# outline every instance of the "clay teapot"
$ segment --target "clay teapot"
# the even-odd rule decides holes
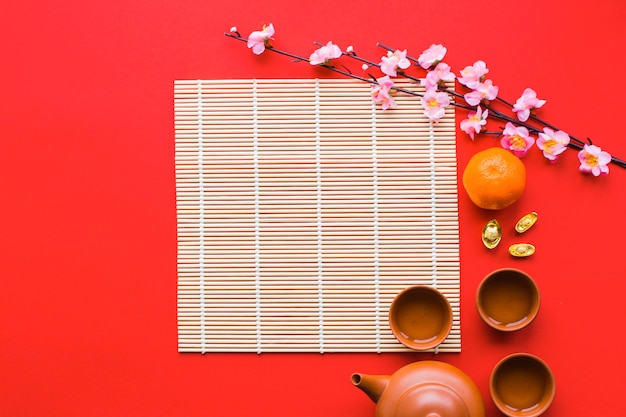
[[[463,372],[450,364],[436,361],[420,361],[403,366],[391,376],[373,375],[368,375],[356,373],[351,376],[351,380],[354,385],[364,391],[376,404],[376,417],[485,417],[485,412],[482,397],[474,382]]]

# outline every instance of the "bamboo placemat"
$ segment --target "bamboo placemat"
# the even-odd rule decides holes
[[[394,339],[387,322],[388,307],[395,294],[411,284],[433,285],[447,296],[455,312],[451,336],[436,350],[443,352],[460,352],[458,216],[454,116],[452,110],[436,125],[424,117],[418,98],[397,95],[398,109],[383,111],[373,104],[368,84],[350,80],[293,79],[289,80],[208,80],[175,82],[175,119],[178,244],[178,348],[180,352],[377,352],[408,351]],[[420,90],[414,84],[404,83],[400,86]]]

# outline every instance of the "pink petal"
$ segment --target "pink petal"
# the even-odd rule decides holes
[[[252,48],[252,51],[253,53],[258,55],[264,52],[265,48],[265,44],[262,42],[258,42],[260,43],[256,43]]]
[[[601,151],[598,156],[598,164],[601,165],[606,165],[611,162],[611,156],[608,152],[604,151]]]

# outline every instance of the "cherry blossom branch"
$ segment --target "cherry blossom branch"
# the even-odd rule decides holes
[[[491,104],[488,101],[484,100],[479,104],[489,111],[489,115],[494,118],[524,127],[530,131],[539,134],[543,133],[543,127],[547,127],[555,131],[562,131],[559,128],[537,117],[535,113],[531,111],[528,118],[541,126],[541,128],[521,120],[512,117],[498,110]],[[585,149],[586,144],[592,145],[590,138],[586,142],[570,134],[567,134],[571,140],[566,146],[580,151]],[[619,159],[611,154],[611,162],[623,168],[626,168],[626,161]],[[503,104],[510,110],[514,108],[513,104],[497,95],[494,99]],[[464,97],[460,94],[438,85],[437,88],[457,97]],[[377,43],[378,46],[390,52],[398,50],[381,43]],[[405,57],[413,63],[421,64],[419,59],[408,55]]]
[[[345,76],[351,78],[374,85],[378,84],[377,80],[374,77],[368,78],[357,75],[349,71],[338,68],[329,63],[330,64],[319,64],[318,66]],[[295,54],[278,49],[270,45],[266,45],[265,49],[272,52],[289,57],[294,59],[294,62],[309,62],[309,59]],[[421,93],[398,87],[394,87],[394,90],[401,93],[418,97],[422,97]],[[224,35],[243,42],[248,42],[248,39],[241,36],[237,33],[233,33],[225,32]],[[372,62],[346,52],[342,52],[343,55],[353,58],[365,63],[370,63]],[[470,110],[471,107],[460,104],[460,107]],[[378,64],[371,63],[373,64],[370,66],[378,66]],[[314,44],[320,45],[319,41]]]
[[[541,133],[543,130],[524,122],[522,122],[499,111],[489,104],[483,101],[482,106],[489,110],[491,116],[502,121],[514,123],[525,127],[535,133]],[[586,143],[583,141],[571,135],[569,135],[571,139],[578,143],[571,143],[567,145],[580,151]],[[532,114],[529,117],[538,123],[555,130],[561,130],[556,127],[540,119],[536,115]],[[438,89],[459,98],[463,98],[462,94],[456,92],[439,85]],[[379,42],[376,45],[389,52],[393,52],[398,50]],[[495,99],[512,109],[513,108],[513,104],[498,96]],[[410,61],[419,65],[419,59],[407,54],[406,58]],[[412,80],[419,81],[419,78],[410,76],[403,72],[402,75]],[[614,162],[623,166],[624,162],[618,159],[613,157]],[[469,110],[473,110],[473,107],[465,106],[458,106]],[[371,63],[371,61],[363,60],[366,62]],[[381,65],[373,64],[379,67]]]
[[[241,36],[234,26],[226,36],[246,43],[253,53],[260,54],[266,50],[292,58],[296,62],[304,62],[321,67],[347,77],[368,83],[372,86],[372,99],[384,109],[397,107],[392,94],[401,93],[420,98],[426,116],[435,123],[444,115],[446,107],[451,105],[468,111],[468,118],[460,123],[460,128],[473,139],[476,134],[491,135],[501,138],[501,145],[522,158],[535,142],[546,158],[554,162],[567,147],[579,150],[580,171],[591,173],[595,176],[608,174],[607,164],[612,163],[626,169],[626,162],[609,154],[593,144],[590,139],[584,141],[561,130],[536,116],[535,109],[544,105],[546,101],[538,99],[534,90],[527,88],[515,104],[498,96],[498,87],[494,86],[491,80],[485,80],[484,75],[489,71],[483,61],[477,61],[460,72],[461,76],[457,77],[452,73],[449,66],[442,61],[447,51],[445,47],[433,44],[417,58],[408,55],[406,50],[401,51],[380,43],[376,45],[387,51],[387,55],[382,57],[380,63],[357,55],[352,46],[343,51],[335,44],[314,42],[319,48],[308,58],[275,48],[271,43],[274,32],[273,25],[269,24],[260,31],[254,31],[246,38]],[[378,78],[368,72],[368,77],[355,74],[346,65],[335,66],[332,60],[345,57],[360,63],[364,72],[372,66],[386,75]],[[396,86],[391,78],[399,76],[424,87],[425,92],[419,92]],[[485,130],[488,117],[507,123],[499,131]],[[446,87],[446,83],[457,80],[469,91],[463,94]],[[425,77],[418,77],[405,71],[413,64],[426,72]],[[530,137],[531,133],[537,135],[537,139]],[[500,110],[503,105],[508,112]]]
[[[308,59],[288,52],[276,49],[268,45],[266,48],[278,54],[293,58],[295,62],[304,61],[308,61]],[[248,39],[241,36],[238,31],[234,30],[230,32],[225,32],[224,35],[243,42],[247,43]]]
[[[485,105],[490,111],[495,112],[494,117],[525,127],[530,131],[538,134],[543,132],[543,130],[526,122],[522,122],[519,120],[508,116],[500,112],[499,112],[490,105]],[[583,150],[586,144],[593,145],[591,139],[587,138],[587,142],[582,140],[573,135],[568,134],[571,140],[566,146],[577,150]],[[559,131],[560,129],[554,125],[538,117],[532,112],[529,114],[529,120],[531,120],[543,127],[547,127],[555,131]],[[626,161],[611,155],[611,162],[623,168],[626,168]],[[514,105],[499,97],[495,99],[512,108]]]
[[[490,104],[486,102],[482,102],[481,105],[485,108],[489,110],[491,115],[495,118],[497,118],[503,121],[511,122],[523,126],[536,133],[540,133],[541,130],[527,123],[522,122],[499,111]],[[561,130],[556,127],[540,119],[531,113],[530,118],[541,124],[554,130]],[[439,85],[439,89],[457,97],[463,98],[463,95],[454,91],[445,88]],[[513,104],[498,96],[494,99],[511,108],[513,108]],[[581,149],[585,142],[571,135],[570,137],[581,145],[574,148]],[[397,50],[381,43],[377,43],[378,46],[388,51],[394,51]],[[419,60],[413,56],[407,55],[406,58],[415,63],[419,63]]]
[[[319,64],[319,66],[347,77],[351,78],[374,85],[380,84],[375,77],[368,78],[357,75],[349,71],[340,69],[330,64]],[[270,45],[266,45],[264,49],[278,54],[289,57],[294,59],[294,62],[309,62],[309,59],[289,52],[278,49]],[[364,58],[360,57],[353,52],[342,52],[342,55],[357,60],[369,66],[380,67],[380,65]],[[395,86],[392,89],[397,92],[416,97],[423,97],[422,93]],[[231,38],[244,42],[249,40],[243,37],[237,32],[225,32],[224,35]],[[462,108],[466,110],[472,110],[472,107],[461,103],[451,102],[450,104],[456,107]],[[403,72],[402,73],[403,76],[413,81],[419,81],[419,79]],[[315,45],[323,45],[316,41]]]

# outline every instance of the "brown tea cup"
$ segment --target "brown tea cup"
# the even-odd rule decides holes
[[[540,296],[538,287],[530,275],[518,269],[508,268],[502,268],[494,271],[487,275],[478,286],[476,297],[476,303],[479,314],[485,323],[497,330],[508,332],[519,330],[527,326],[534,320],[538,313],[540,305]]]
[[[417,350],[426,350],[436,347],[446,339],[452,327],[453,317],[451,305],[445,296],[435,288],[424,285],[417,285],[406,288],[397,295],[392,302],[389,311],[389,322],[391,330],[398,341],[409,348]]]
[[[526,353],[514,353],[500,360],[496,365],[491,373],[489,385],[491,398],[498,409],[508,417],[536,417],[544,413],[549,407],[554,399],[556,388],[554,376],[547,364],[536,356]]]

